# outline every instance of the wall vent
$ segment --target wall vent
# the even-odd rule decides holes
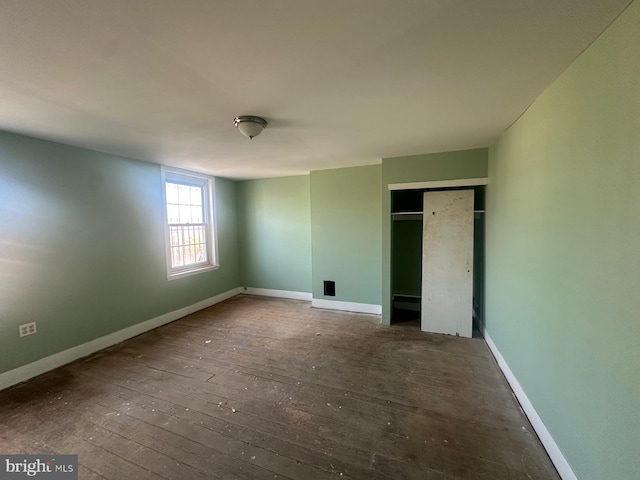
[[[335,281],[324,281],[324,296],[335,296]]]

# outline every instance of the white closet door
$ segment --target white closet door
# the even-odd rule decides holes
[[[424,331],[472,337],[473,263],[474,213],[474,190],[447,190],[447,191],[424,192],[422,286],[422,300],[421,329]]]

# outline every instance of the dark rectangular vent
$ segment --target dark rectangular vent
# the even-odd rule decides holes
[[[335,296],[335,281],[324,281],[324,296]]]

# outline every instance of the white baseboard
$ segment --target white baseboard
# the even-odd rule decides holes
[[[548,430],[508,365],[488,333],[485,329],[484,336],[485,340],[489,348],[506,378],[512,390],[541,441],[560,476],[564,480],[578,480],[570,465]]]
[[[4,373],[0,374],[0,390],[4,389],[89,355],[166,324],[242,293],[242,289],[239,287],[188,306],[139,323],[118,331],[46,357]]]
[[[273,297],[290,299],[299,300],[312,301],[312,294],[306,292],[288,291],[282,290],[268,289],[249,287],[243,287],[243,293],[253,295]]]
[[[312,293],[269,289],[249,287],[243,287],[243,293],[253,295],[273,297],[300,300],[311,301],[314,308],[318,308],[345,311],[370,314],[381,315],[382,311],[381,305],[366,304],[318,299],[312,298]]]
[[[368,314],[381,315],[382,313],[382,306],[380,305],[369,304],[337,301],[312,298],[312,307],[316,308],[336,310]]]

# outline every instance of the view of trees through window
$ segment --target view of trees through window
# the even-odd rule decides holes
[[[204,187],[166,181],[165,185],[166,189],[166,198],[167,218],[169,227],[170,247],[171,268],[177,268],[190,266],[208,262],[207,256],[205,215],[204,206]]]

